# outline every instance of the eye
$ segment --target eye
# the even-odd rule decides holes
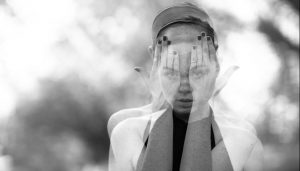
[[[200,68],[199,66],[198,68],[194,68],[190,70],[192,71],[190,72],[192,76],[197,77],[201,77],[208,74],[210,70],[208,67],[202,67]]]
[[[168,77],[171,78],[175,78],[179,76],[179,72],[173,69],[168,68],[164,68],[163,70],[163,74]]]

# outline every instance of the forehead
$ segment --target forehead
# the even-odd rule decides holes
[[[174,23],[176,24],[172,24],[165,28],[159,33],[158,38],[159,39],[163,38],[161,37],[163,36],[167,36],[168,38],[172,43],[172,44],[176,43],[187,42],[193,42],[197,40],[197,36],[201,35],[202,32],[208,33],[208,30],[204,27],[203,26],[190,23]]]
[[[208,33],[208,30],[204,27],[199,25],[188,23],[177,23],[169,26],[161,31],[158,36],[158,40],[162,40],[162,37],[165,36],[171,41],[171,43],[168,48],[168,54],[173,54],[174,50],[178,53],[179,57],[178,61],[179,63],[179,69],[181,73],[187,73],[189,70],[191,58],[191,52],[192,46],[196,45],[198,40],[198,36],[200,36],[202,32]],[[163,61],[167,61],[167,59],[163,59]]]

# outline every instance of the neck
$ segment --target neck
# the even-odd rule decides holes
[[[206,118],[209,117],[210,113],[210,107],[208,103],[207,101],[207,103],[203,103],[196,106],[192,108],[190,116],[188,121],[189,123],[201,120]]]
[[[174,116],[182,120],[187,123],[189,123],[201,120],[208,117],[210,113],[210,107],[208,103],[203,103],[205,104],[200,104],[195,107],[193,106],[191,110],[188,112],[182,112],[174,110],[173,111]]]
[[[174,110],[173,111],[173,117],[175,117],[187,123],[188,123],[190,114],[190,112],[186,113],[185,112],[181,112]]]

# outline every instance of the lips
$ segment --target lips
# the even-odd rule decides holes
[[[192,102],[194,100],[187,98],[183,98],[181,99],[177,99],[177,101],[184,102]]]
[[[181,99],[177,99],[175,102],[175,106],[181,107],[188,108],[192,107],[193,101],[193,100],[188,98],[186,99],[187,98],[183,98]]]

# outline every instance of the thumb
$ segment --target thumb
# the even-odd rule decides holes
[[[229,67],[225,73],[216,81],[216,85],[213,95],[213,97],[216,97],[225,86],[227,83],[229,79],[236,70],[240,68],[239,67],[235,65],[230,67]]]
[[[139,75],[142,79],[146,86],[149,91],[150,91],[150,77],[148,72],[146,71],[141,67],[134,67],[134,69]]]

